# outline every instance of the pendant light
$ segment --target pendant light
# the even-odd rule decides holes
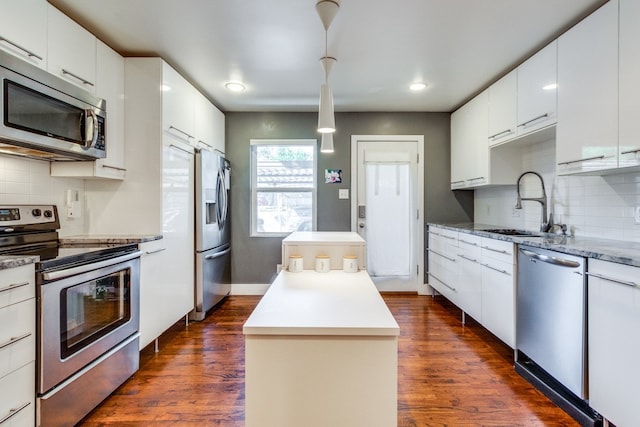
[[[333,153],[334,151],[333,137],[333,133],[322,133],[321,140],[321,146],[320,151],[324,153]]]
[[[328,48],[328,29],[339,9],[339,5],[336,1],[330,0],[321,0],[316,3],[316,9],[325,29],[325,55],[321,59],[321,63],[323,67],[325,78],[324,84],[321,85],[319,105],[318,122],[318,132],[323,133],[323,144],[325,134],[335,132],[335,124],[333,100],[332,91],[328,84],[328,77],[331,69],[336,59],[328,56],[327,52]],[[331,136],[330,143],[333,152],[333,141]],[[321,151],[327,152],[323,150],[321,144]]]

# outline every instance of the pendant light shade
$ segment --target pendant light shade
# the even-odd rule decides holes
[[[333,153],[334,151],[333,137],[333,133],[323,133],[321,139],[321,146],[320,151],[324,153]]]
[[[322,134],[335,132],[335,127],[334,112],[332,92],[328,84],[325,83],[321,86],[319,107],[318,124],[318,132],[322,133]]]

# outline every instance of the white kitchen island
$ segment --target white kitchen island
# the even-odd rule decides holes
[[[366,271],[348,273],[338,270],[322,273],[306,270],[300,273],[281,272],[244,325],[245,345],[245,427],[377,427],[397,426],[397,345],[399,327]]]

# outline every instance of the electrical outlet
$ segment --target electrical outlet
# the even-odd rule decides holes
[[[636,206],[635,209],[635,216],[634,214],[635,222],[636,224],[640,224],[640,206]]]
[[[349,199],[349,189],[339,189],[339,199]]]

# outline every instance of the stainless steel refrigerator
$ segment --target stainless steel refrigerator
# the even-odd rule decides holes
[[[195,308],[190,317],[194,320],[203,320],[207,312],[226,297],[231,289],[230,272],[231,237],[230,228],[230,177],[231,169],[230,162],[219,153],[202,149],[196,153],[195,172],[196,179],[195,210],[196,217],[195,222]]]

